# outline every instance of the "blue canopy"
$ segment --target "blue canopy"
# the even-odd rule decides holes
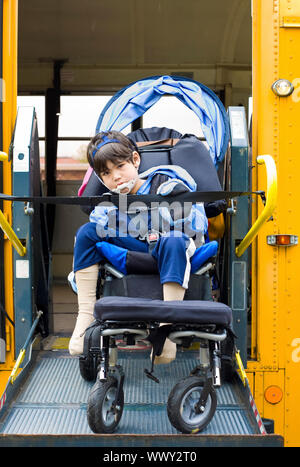
[[[96,128],[96,132],[112,130],[121,131],[134,120],[141,116],[165,94],[174,95],[198,116],[202,130],[208,144],[212,158],[216,167],[223,159],[226,152],[229,139],[229,127],[227,114],[223,105],[217,96],[208,88],[202,84],[184,77],[166,76],[152,77],[146,78],[131,84],[121,90],[113,96],[104,108],[98,120]]]

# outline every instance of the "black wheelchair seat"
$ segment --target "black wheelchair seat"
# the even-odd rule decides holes
[[[226,328],[230,326],[232,318],[232,313],[231,308],[222,303],[210,301],[189,300],[181,301],[172,301],[154,300],[147,298],[121,297],[112,297],[108,296],[100,299],[96,302],[94,310],[94,316],[96,320],[103,321],[111,320],[114,321],[142,321],[151,322],[155,321],[167,323],[208,324],[213,324]]]

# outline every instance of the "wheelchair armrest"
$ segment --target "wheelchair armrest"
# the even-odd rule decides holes
[[[122,273],[109,263],[105,263],[103,267],[104,267],[105,270],[117,278],[121,278],[124,277],[124,274]]]
[[[197,275],[202,275],[208,271],[209,271],[215,267],[216,259],[216,257],[214,256],[209,259],[203,264],[202,265],[198,270],[193,273]]]

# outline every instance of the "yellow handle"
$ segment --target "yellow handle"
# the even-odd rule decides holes
[[[277,174],[276,167],[275,163],[273,159],[270,155],[266,155],[262,156],[257,156],[257,164],[265,164],[266,168],[267,176],[267,195],[266,204],[264,209],[251,228],[242,241],[235,250],[236,256],[240,257],[252,242],[256,236],[259,230],[266,221],[272,214],[276,206],[277,196]]]
[[[20,256],[25,256],[26,252],[26,249],[22,244],[9,224],[6,219],[2,211],[0,209],[0,226],[3,231],[9,239]],[[8,155],[4,152],[0,151],[0,161],[8,161]]]
[[[25,256],[26,252],[26,248],[24,247],[6,219],[2,211],[0,209],[0,226],[3,231],[9,239],[20,256]]]
[[[8,156],[5,152],[1,152],[0,150],[0,161],[8,161]]]
[[[24,359],[26,350],[25,349],[21,349],[18,357],[16,361],[10,376],[11,384],[13,384],[17,376],[17,372],[20,366]]]
[[[236,351],[235,356],[238,367],[237,371],[241,379],[244,386],[246,385],[247,380],[247,376],[245,371],[244,368],[240,355],[239,351]]]

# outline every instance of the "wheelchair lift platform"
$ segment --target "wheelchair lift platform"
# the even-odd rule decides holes
[[[157,383],[145,377],[144,369],[150,367],[150,350],[119,350],[119,361],[125,372],[124,390],[125,402],[123,415],[115,434],[94,434],[88,426],[86,412],[88,395],[93,383],[84,380],[80,375],[78,358],[69,356],[67,350],[60,350],[34,351],[31,360],[11,387],[5,404],[0,414],[0,446],[37,447],[44,446],[81,447],[159,446],[180,447],[223,446],[281,446],[282,438],[273,434],[264,435],[260,434],[255,416],[249,405],[248,395],[237,375],[231,383],[223,382],[221,388],[217,389],[217,410],[211,422],[201,433],[185,435],[176,431],[169,421],[166,407],[168,396],[175,382],[186,377],[197,364],[197,352],[192,350],[178,351],[176,360],[168,365],[155,365],[155,374],[161,382]]]

